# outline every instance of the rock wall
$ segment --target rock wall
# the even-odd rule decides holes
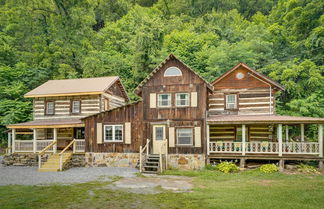
[[[69,167],[85,167],[86,165],[85,154],[73,154],[72,157],[72,159],[71,159]]]
[[[38,155],[33,153],[12,153],[14,154],[10,154],[4,155],[2,162],[2,164],[6,165],[7,166],[38,166]],[[44,156],[43,154],[42,160],[47,160],[48,156],[46,153]]]
[[[205,167],[205,156],[201,154],[169,154],[168,157],[168,168],[170,169],[175,168],[173,169],[188,170],[197,170],[201,169]]]
[[[85,153],[85,156],[86,166],[91,167],[106,167],[104,166],[111,167],[131,167],[135,168],[136,167],[139,160],[139,153]]]

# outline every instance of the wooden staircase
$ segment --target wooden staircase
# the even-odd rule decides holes
[[[51,171],[55,172],[60,171],[60,154],[58,153],[56,154],[50,155],[47,161],[42,164],[38,171],[45,172],[51,172]],[[62,167],[64,170],[64,167],[68,164],[72,157],[73,153],[71,152],[66,152],[62,154]]]
[[[156,154],[152,154],[148,155],[143,164],[143,168],[142,172],[145,173],[157,174],[157,173],[161,172],[160,169],[160,155]]]

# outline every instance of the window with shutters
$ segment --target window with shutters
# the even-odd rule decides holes
[[[158,97],[158,107],[171,107],[171,94],[159,94]]]
[[[179,128],[175,131],[177,132],[176,137],[177,135],[177,144],[180,145],[193,145],[193,129],[191,128]]]
[[[122,142],[123,140],[123,125],[105,125],[104,128],[104,141],[107,142]]]
[[[80,114],[81,112],[81,101],[79,100],[74,100],[73,99],[72,104],[71,110],[72,114]]]
[[[230,95],[226,95],[226,109],[237,109],[237,95],[235,94],[228,94]]]
[[[184,107],[189,106],[189,93],[177,93],[176,96],[176,106],[180,107]]]

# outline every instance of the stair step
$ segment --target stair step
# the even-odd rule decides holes
[[[144,162],[144,165],[159,165],[159,162]]]
[[[39,168],[38,171],[43,172],[55,172],[59,171],[59,168]]]
[[[157,174],[158,174],[158,171],[145,171],[144,169],[143,173]]]
[[[144,165],[144,168],[157,168],[158,170],[159,166],[148,166]]]

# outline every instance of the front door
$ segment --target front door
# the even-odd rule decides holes
[[[165,125],[153,125],[153,154],[160,154],[160,153],[162,149],[162,152],[166,149],[161,147],[164,145],[166,137]],[[164,154],[163,152],[162,154]]]

